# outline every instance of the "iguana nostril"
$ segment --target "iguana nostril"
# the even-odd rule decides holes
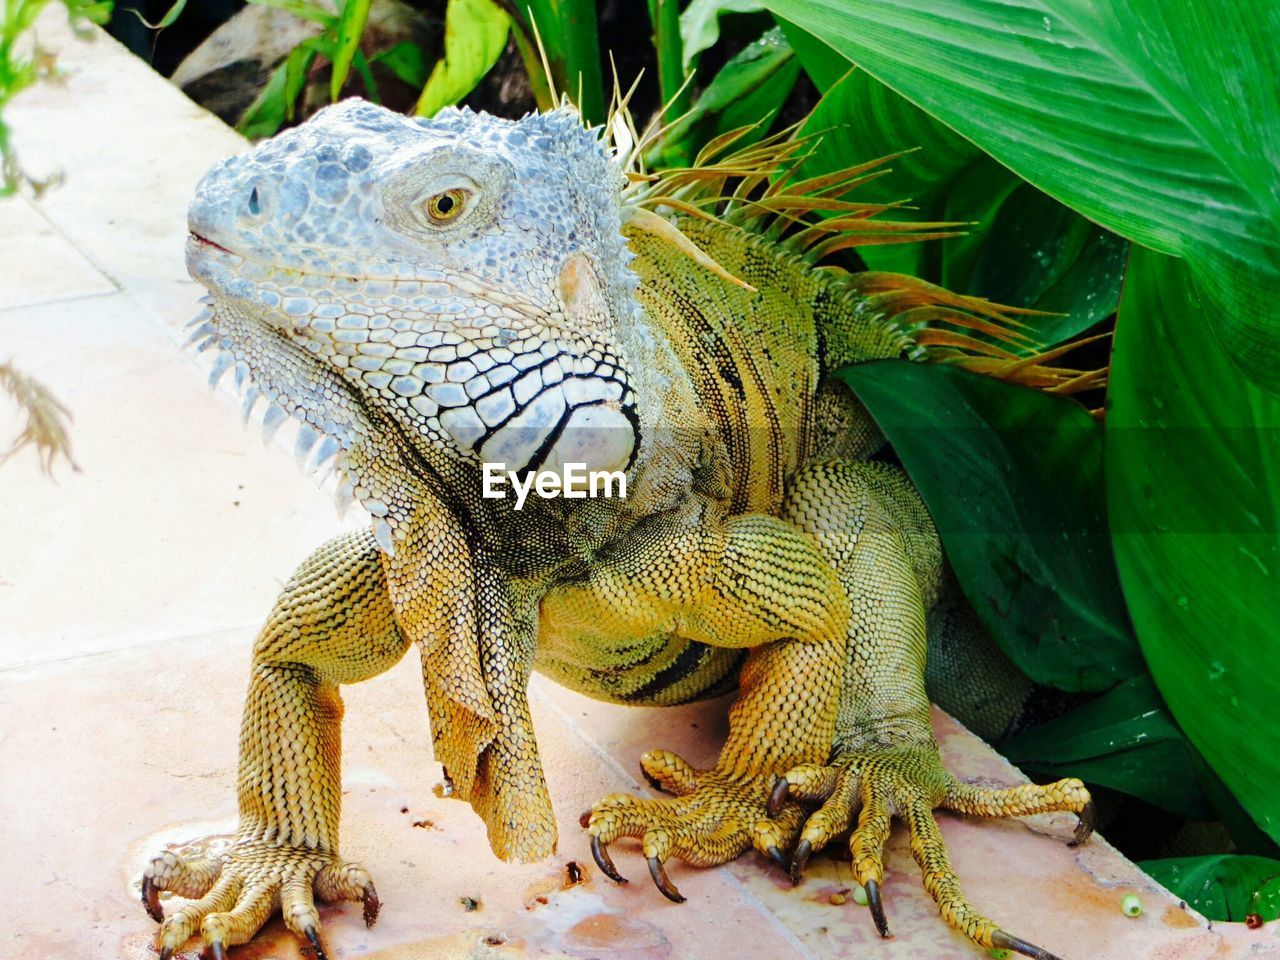
[[[255,186],[251,191],[248,202],[248,209],[251,215],[258,216],[261,212],[261,207],[258,189]]]

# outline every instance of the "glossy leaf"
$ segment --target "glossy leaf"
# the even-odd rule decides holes
[[[433,68],[414,111],[420,116],[432,116],[443,107],[454,104],[470,93],[497,60],[505,48],[510,24],[508,16],[490,0],[449,0],[446,15],[443,55]]]
[[[1075,402],[968,373],[955,367],[898,361],[880,361],[847,368],[840,373],[881,426],[928,506],[960,583],[981,620],[1007,655],[1033,680],[1065,690],[1103,690],[1145,669],[1129,627],[1114,568],[1103,505],[1101,464],[1103,427]]]
[[[1129,242],[1090,222],[1027,183],[1016,186],[1000,204],[984,237],[965,291],[996,302],[1058,314],[1027,319],[1041,345],[1057,344],[1088,329],[1117,309]]]
[[[744,147],[766,135],[772,127],[778,111],[789,95],[799,75],[800,67],[781,32],[774,28],[734,56],[719,72],[698,98],[693,107],[665,136],[659,150],[649,159],[652,164],[672,165],[692,157],[700,147],[717,135],[743,127],[758,124],[753,130],[736,141],[735,147]]]
[[[874,0],[764,0],[774,13],[798,24],[975,143],[1030,182],[1095,222],[1154,249],[1187,257],[1201,286],[1219,308],[1199,322],[1211,322],[1232,361],[1261,383],[1280,386],[1280,317],[1274,307],[1280,272],[1280,112],[1276,109],[1275,78],[1280,72],[1280,45],[1273,42],[1280,9],[1275,0],[1227,4],[1210,0],[1136,0],[1110,5],[1071,0],[906,0],[888,5]]]
[[[817,176],[883,156],[912,150],[893,161],[888,174],[857,188],[857,200],[868,202],[906,202],[909,208],[893,211],[896,219],[933,220],[953,180],[982,157],[981,151],[874,78],[839,61],[846,74],[829,88],[804,125],[803,133],[822,136],[820,144],[802,167],[803,176]],[[928,272],[922,264],[931,247],[921,244],[870,246],[859,251],[870,268],[925,276]],[[799,49],[809,51],[804,69],[812,76],[830,73],[829,61],[838,59],[827,47],[813,48],[811,40]],[[1010,174],[993,165],[993,189],[999,180],[1012,179]],[[798,33],[793,29],[787,34],[790,39]]]
[[[522,0],[509,6],[519,19],[515,37],[541,109],[548,110],[556,105],[550,94],[551,86],[545,76],[535,39],[539,40],[549,62],[557,94],[566,95],[575,103],[588,123],[597,124],[606,120],[595,0]]]
[[[1243,921],[1248,914],[1258,914],[1264,922],[1280,918],[1280,860],[1253,856],[1217,855],[1195,857],[1147,860],[1139,863],[1143,870],[1190,906],[1214,921]]]
[[[422,50],[415,42],[403,41],[370,58],[370,63],[381,63],[393,72],[401,81],[410,86],[419,89],[424,86],[429,75]]]
[[[370,10],[371,0],[344,0],[337,28],[337,36],[332,56],[332,71],[330,81],[330,100],[337,102],[348,77],[354,59],[358,51]]]
[[[653,28],[653,38],[657,62],[660,101],[663,107],[663,121],[669,123],[684,115],[689,109],[692,102],[692,88],[686,81],[690,66],[685,58],[679,0],[648,0],[649,15]]]
[[[1185,263],[1134,247],[1117,322],[1106,423],[1107,501],[1121,582],[1144,654],[1167,705],[1193,744],[1262,829],[1280,840],[1280,761],[1268,722],[1280,697],[1280,670],[1276,670],[1276,642],[1280,621],[1280,401],[1242,379],[1200,319],[1215,307],[1200,294]]]
[[[1212,813],[1191,761],[1191,748],[1165,707],[1149,675],[1141,675],[1124,682],[1097,699],[1013,737],[1001,745],[1001,752],[1020,767],[1048,778],[1075,777],[1141,798],[1155,805],[1190,818],[1208,819]]]
[[[682,43],[682,62],[685,72],[691,70],[701,52],[715,45],[720,35],[719,19],[723,14],[746,13],[755,13],[765,10],[764,5],[758,0],[691,0],[679,16],[679,27]]]

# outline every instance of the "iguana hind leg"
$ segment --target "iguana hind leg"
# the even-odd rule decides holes
[[[313,898],[363,900],[366,923],[376,920],[379,905],[372,881],[364,868],[339,857],[341,683],[357,682],[387,670],[401,658],[408,646],[395,622],[380,553],[371,532],[343,535],[325,544],[301,565],[280,595],[257,640],[241,735],[238,793],[241,823],[235,841],[224,849],[197,852],[165,851],[152,860],[143,877],[142,894],[147,911],[160,923],[159,944],[164,960],[199,931],[215,958],[224,956],[226,947],[247,942],[277,908],[292,932],[308,938],[320,958],[319,918]],[[196,899],[164,916],[159,894],[161,890]]]

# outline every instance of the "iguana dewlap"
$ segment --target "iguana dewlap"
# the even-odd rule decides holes
[[[886,226],[840,198],[860,171],[788,185],[792,142],[780,137],[728,159],[705,158],[699,171],[629,178],[595,134],[566,109],[513,122],[451,109],[426,122],[351,100],[212,169],[190,208],[189,270],[212,295],[194,339],[215,352],[214,379],[233,368],[249,409],[265,398],[267,428],[301,420],[299,448],[339,474],[340,497],[357,499],[374,519],[371,532],[337,537],[309,557],[285,587],[258,638],[241,734],[238,842],[217,859],[168,851],[147,868],[142,898],[159,921],[161,889],[195,899],[162,919],[163,959],[198,931],[215,953],[249,939],[278,905],[288,926],[320,950],[314,897],[363,900],[371,924],[379,905],[369,873],[339,856],[341,687],[389,669],[415,642],[421,655],[435,751],[455,789],[483,817],[496,854],[521,861],[549,856],[557,839],[525,692],[533,668],[598,699],[665,706],[738,688],[727,741],[714,769],[698,770],[660,749],[641,758],[646,775],[674,799],[603,798],[584,819],[598,864],[619,880],[606,847],[618,837],[638,837],[658,888],[679,901],[662,865],[672,855],[698,865],[722,864],[753,846],[799,876],[810,854],[849,830],[854,867],[883,934],[882,852],[892,815],[900,817],[943,918],[978,944],[1049,956],[1000,930],[963,900],[931,811],[937,806],[989,816],[1075,810],[1088,834],[1088,794],[1078,780],[992,791],[960,784],[940,766],[924,685],[927,616],[943,584],[940,543],[919,497],[898,469],[863,459],[881,443],[873,424],[831,372],[849,362],[950,351],[968,329],[998,336],[1006,329],[999,311],[908,278],[815,268],[817,257]],[[625,478],[627,496],[485,496],[484,465],[500,463],[518,479],[574,465]],[[837,220],[810,224],[812,209],[834,211]]]

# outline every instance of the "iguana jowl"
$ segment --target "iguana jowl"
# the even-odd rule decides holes
[[[738,688],[725,747],[713,770],[697,770],[661,749],[642,757],[645,775],[674,799],[605,796],[583,819],[601,870],[620,880],[606,848],[619,837],[639,837],[656,885],[679,901],[662,865],[672,855],[701,866],[724,863],[753,846],[799,877],[809,855],[849,829],[854,868],[883,935],[882,852],[892,815],[905,821],[926,884],[946,921],[979,944],[1050,956],[1002,931],[963,900],[931,811],[939,806],[987,817],[1074,810],[1089,834],[1089,796],[1078,780],[992,791],[959,783],[940,766],[923,680],[927,616],[943,581],[940,543],[918,496],[898,469],[865,459],[881,442],[872,422],[830,372],[854,361],[969,348],[1001,356],[962,330],[1004,335],[1009,326],[998,310],[904,277],[814,267],[819,255],[896,225],[865,219],[878,209],[839,200],[870,167],[797,184],[786,169],[797,142],[779,137],[729,156],[723,142],[692,171],[630,177],[569,109],[512,122],[455,110],[423,122],[353,100],[214,168],[202,182],[190,210],[189,270],[213,295],[194,339],[217,352],[214,379],[233,367],[250,407],[264,396],[268,428],[290,415],[303,422],[299,443],[341,473],[343,496],[356,498],[375,519],[373,531],[336,537],[305,561],[283,590],[257,641],[241,736],[238,841],[218,858],[164,852],[145,871],[142,899],[160,921],[159,890],[197,899],[162,918],[162,958],[199,931],[215,954],[251,938],[273,910],[320,951],[314,898],[363,900],[369,923],[379,908],[369,873],[339,856],[341,686],[388,670],[416,642],[421,655],[435,751],[455,789],[483,817],[496,854],[528,862],[551,855],[557,838],[525,695],[533,668],[593,697],[662,706]],[[485,499],[482,463],[499,461],[520,472],[572,464],[627,473],[626,498]],[[814,209],[838,214],[823,225],[805,222]]]

